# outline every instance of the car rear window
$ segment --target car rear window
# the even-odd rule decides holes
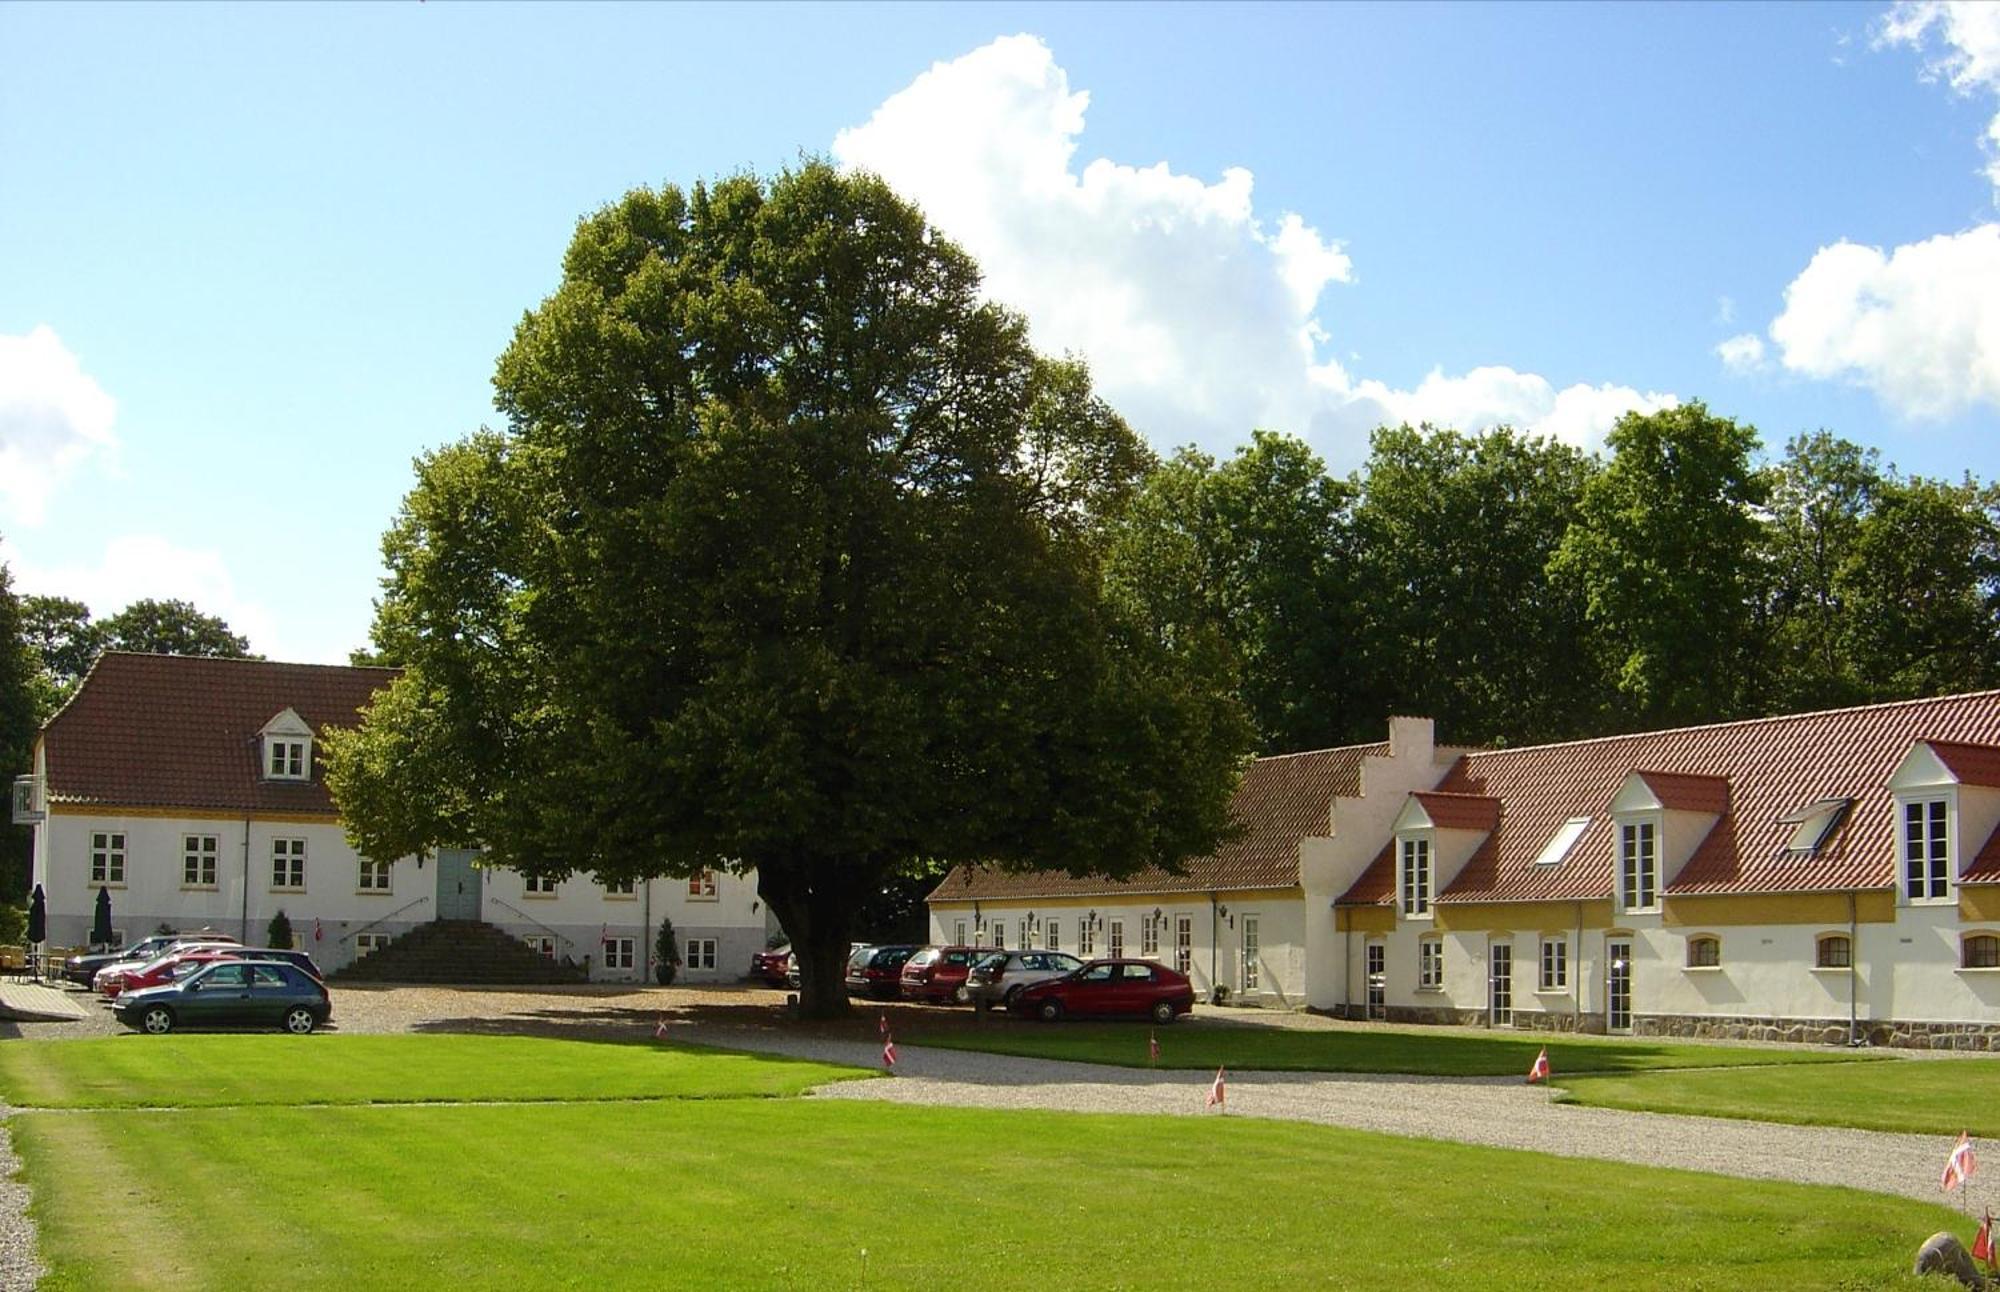
[[[1122,971],[1122,977],[1129,981],[1152,981],[1155,976],[1150,966],[1141,964],[1125,964]]]
[[[997,968],[1005,964],[1009,958],[1007,953],[1003,951],[989,952],[981,956],[974,961],[974,968],[991,969]]]
[[[932,963],[940,958],[940,952],[934,948],[927,948],[912,955],[907,963],[912,967],[923,967]]]
[[[911,957],[911,951],[906,949],[884,951],[877,954],[874,967],[881,969],[891,969],[898,968]]]

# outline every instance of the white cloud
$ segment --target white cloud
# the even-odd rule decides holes
[[[1399,391],[1375,381],[1364,381],[1353,387],[1356,395],[1384,413],[1380,420],[1465,428],[1505,424],[1534,431],[1582,448],[1596,448],[1621,415],[1629,411],[1651,412],[1678,405],[1675,395],[1611,385],[1575,385],[1559,390],[1541,376],[1502,366],[1485,366],[1454,378],[1434,369],[1413,391]]]
[[[1962,96],[1980,92],[2000,94],[2000,5],[1987,0],[1899,0],[1882,19],[1877,38],[1877,45],[1903,45],[1930,55],[1923,72],[1927,79],[1943,80]],[[1984,135],[1988,161],[1985,172],[1990,181],[2000,190],[2000,115],[1996,115]],[[1943,44],[1941,49],[1932,44],[1933,34]]]
[[[1754,333],[1744,333],[1729,338],[1715,346],[1715,352],[1728,370],[1739,373],[1755,372],[1763,369],[1766,363],[1766,351],[1762,339]]]
[[[14,521],[27,527],[42,523],[50,494],[61,479],[91,455],[109,457],[117,450],[113,430],[117,403],[91,378],[53,330],[43,325],[22,336],[0,334],[0,500]]]
[[[1558,392],[1543,377],[1483,367],[1458,378],[1435,373],[1416,391],[1396,391],[1377,381],[1358,382],[1322,351],[1334,343],[1315,313],[1326,288],[1355,279],[1348,250],[1294,212],[1258,216],[1250,171],[1230,167],[1213,183],[1175,172],[1164,162],[1140,168],[1100,158],[1078,166],[1077,153],[1089,103],[1038,38],[1021,35],[999,39],[954,61],[938,63],[880,106],[867,123],[838,133],[832,149],[842,165],[879,173],[980,261],[990,294],[1025,313],[1040,349],[1085,354],[1101,392],[1156,443],[1194,442],[1224,448],[1259,425],[1342,441],[1322,446],[1348,459],[1365,430],[1401,409],[1451,409],[1450,423],[1470,430],[1506,421],[1530,430],[1602,437],[1604,407],[1629,394],[1634,408],[1649,398],[1619,387],[1578,386]]]
[[[139,599],[188,600],[204,613],[219,616],[238,634],[247,637],[253,651],[275,658],[286,658],[272,612],[239,592],[221,553],[215,549],[184,547],[165,537],[140,533],[108,540],[100,557],[92,563],[42,566],[24,560],[16,544],[0,540],[0,561],[10,566],[17,594],[55,595],[78,599],[90,607],[94,619],[109,616]]]

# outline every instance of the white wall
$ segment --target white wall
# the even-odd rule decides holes
[[[751,956],[767,943],[765,912],[757,895],[755,872],[739,875],[717,872],[715,898],[691,897],[688,879],[661,878],[637,883],[633,896],[611,895],[591,874],[577,874],[558,882],[554,896],[528,895],[524,876],[508,868],[482,870],[482,917],[489,923],[521,936],[549,934],[559,938],[558,953],[581,964],[588,956],[593,981],[651,981],[650,959],[661,918],[671,918],[683,963],[678,982],[733,982],[748,974]],[[634,967],[630,970],[606,968],[603,940],[607,938],[635,938]],[[693,967],[687,943],[692,939],[716,941],[716,962],[713,969]]]

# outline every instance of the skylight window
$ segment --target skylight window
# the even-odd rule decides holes
[[[1826,798],[1779,818],[1780,824],[1792,824],[1795,828],[1786,850],[1799,855],[1811,855],[1817,853],[1837,828],[1841,825],[1853,803],[1852,798]]]
[[[1552,866],[1562,861],[1589,827],[1592,818],[1586,817],[1569,818],[1555,833],[1536,858],[1534,864],[1538,866]]]

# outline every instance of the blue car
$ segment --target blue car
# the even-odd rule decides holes
[[[301,1036],[326,1023],[331,1013],[329,992],[322,982],[294,965],[276,961],[227,961],[214,963],[180,981],[122,995],[113,1010],[118,1020],[130,1028],[152,1034],[165,1034],[182,1027],[276,1027]]]

